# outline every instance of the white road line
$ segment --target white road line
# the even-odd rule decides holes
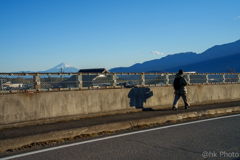
[[[117,135],[101,138],[90,140],[82,142],[79,142],[71,144],[55,147],[50,148],[46,149],[38,150],[40,151],[35,151],[18,155],[2,158],[0,160],[6,160],[23,157],[26,156],[35,154],[50,151],[65,148],[74,146],[79,145],[95,142],[104,140],[116,138],[130,135],[142,133],[147,132],[164,129],[181,126],[198,123],[210,121],[215,120],[228,118],[240,116],[240,114],[236,114],[238,115],[233,115],[221,117],[219,117],[208,119],[201,120],[190,122],[183,123],[179,124],[177,124],[166,126],[150,129],[145,130],[137,131],[134,132]]]

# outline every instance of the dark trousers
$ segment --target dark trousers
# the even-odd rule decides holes
[[[184,101],[185,107],[191,106],[190,105],[187,100],[186,94],[175,94],[175,98],[173,103],[173,107],[178,108],[178,101],[181,96],[183,100]]]

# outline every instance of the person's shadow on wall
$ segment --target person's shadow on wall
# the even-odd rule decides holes
[[[150,88],[139,88],[135,87],[131,89],[128,95],[128,98],[130,98],[130,107],[134,107],[138,109],[142,108],[143,112],[144,111],[154,110],[151,108],[143,108],[143,103],[146,103],[147,99],[153,96],[153,91],[150,91]]]

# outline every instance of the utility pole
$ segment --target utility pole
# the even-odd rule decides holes
[[[61,70],[61,81],[63,81],[62,71],[62,67]]]
[[[1,91],[3,91],[3,79],[1,79]]]

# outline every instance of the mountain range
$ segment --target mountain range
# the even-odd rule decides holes
[[[129,67],[121,67],[113,68],[108,71],[113,72],[176,72],[180,69],[182,69],[186,72],[195,71],[199,73],[214,73],[229,72],[229,70],[236,72],[240,72],[240,40],[234,42],[226,44],[214,46],[199,54],[192,52],[178,53],[166,56],[159,59],[156,59],[140,63],[135,64]],[[41,73],[45,73],[50,72],[48,73],[61,72],[74,72],[78,72],[78,69],[64,62],[50,69],[43,71],[36,71]],[[19,71],[22,72],[28,73],[32,71]]]
[[[177,72],[179,69],[183,69],[185,71],[195,71],[199,73],[205,73],[228,72],[229,69],[233,69],[234,71],[239,72],[240,68],[239,61],[240,63],[240,40],[234,42],[226,44],[214,46],[199,54],[192,52],[179,53],[171,55],[165,57],[144,62],[135,64],[129,67],[121,67],[113,68],[108,71],[113,72]]]

